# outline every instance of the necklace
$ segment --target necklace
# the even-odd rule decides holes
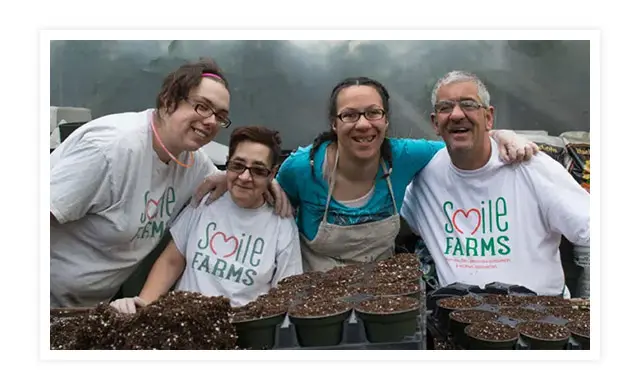
[[[181,166],[186,168],[190,168],[193,165],[195,161],[193,152],[190,152],[191,162],[191,163],[187,165],[179,161],[166,147],[159,136],[159,135],[155,126],[153,118],[153,114],[151,120],[151,127],[155,137],[158,142],[162,148],[170,157],[175,163]]]

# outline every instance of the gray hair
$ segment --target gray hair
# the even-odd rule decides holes
[[[486,106],[490,106],[490,95],[485,85],[476,75],[469,72],[455,70],[446,74],[445,76],[438,80],[432,91],[431,100],[432,106],[435,106],[437,99],[437,91],[443,86],[453,83],[470,81],[475,83],[477,87],[480,100],[480,102]]]

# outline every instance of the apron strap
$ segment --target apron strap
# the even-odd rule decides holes
[[[337,168],[338,159],[339,153],[338,148],[336,148],[336,154],[333,168],[330,175],[329,176],[329,188],[326,201],[324,213],[323,218],[323,223],[327,223],[327,216],[331,198],[332,194],[335,184],[335,172]],[[328,152],[327,155],[328,157]]]
[[[326,223],[327,219],[328,211],[332,194],[335,184],[335,172],[336,172],[339,155],[338,149],[336,147],[336,154],[333,168],[329,177],[329,190],[327,196],[323,218],[323,222]],[[398,214],[397,206],[392,186],[390,179],[390,175],[387,175],[386,180],[388,187],[392,200],[395,212],[395,214]],[[388,173],[386,162],[382,158],[381,160],[382,167],[385,175]],[[376,185],[374,182],[374,187]]]
[[[390,175],[387,175],[386,180],[388,187],[392,200],[394,207],[395,213],[398,214],[398,211],[392,186],[390,179]],[[388,172],[387,165],[383,158],[381,161],[383,169],[385,176]]]

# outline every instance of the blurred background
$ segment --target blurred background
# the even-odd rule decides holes
[[[436,139],[429,121],[431,91],[437,79],[454,69],[474,72],[485,81],[491,95],[491,102],[496,108],[496,128],[524,130],[545,130],[552,136],[568,131],[589,131],[589,41],[201,41],[51,41],[50,106],[89,108],[93,118],[112,113],[141,110],[152,107],[164,76],[184,62],[195,60],[202,56],[215,58],[230,81],[232,99],[231,118],[234,125],[262,124],[279,130],[283,138],[283,149],[291,149],[310,143],[316,135],[328,128],[327,109],[330,92],[336,83],[347,76],[367,76],[381,81],[391,92],[391,136]],[[215,141],[227,145],[228,135],[221,133]]]

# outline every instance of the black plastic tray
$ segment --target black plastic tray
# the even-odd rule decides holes
[[[276,335],[276,345],[274,349],[318,350],[415,350],[426,349],[426,336],[420,327],[420,314],[416,318],[416,332],[413,336],[407,337],[402,341],[398,342],[382,343],[372,343],[367,340],[363,323],[355,315],[355,322],[351,322],[351,317],[344,322],[342,338],[340,344],[334,346],[318,347],[301,347],[298,343],[294,324],[289,323],[287,327],[278,327]]]
[[[275,349],[325,350],[411,350],[423,350],[427,349],[427,331],[426,288],[425,280],[420,279],[420,310],[416,318],[416,331],[414,335],[406,338],[402,341],[398,342],[382,343],[372,343],[367,340],[364,325],[357,315],[352,311],[350,317],[344,322],[342,338],[340,344],[332,346],[322,347],[301,347],[298,343],[295,329],[295,325],[289,322],[287,327],[278,326],[276,333]],[[356,303],[368,298],[365,295],[359,294],[348,300],[352,303]]]

